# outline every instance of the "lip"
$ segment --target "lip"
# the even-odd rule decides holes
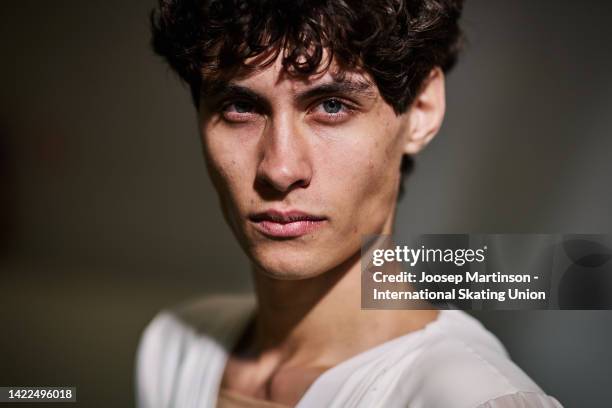
[[[323,226],[327,220],[326,217],[307,213],[297,210],[283,211],[271,210],[252,214],[249,219],[258,231],[267,236],[273,238],[296,238],[314,232]]]

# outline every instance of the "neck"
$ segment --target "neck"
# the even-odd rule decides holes
[[[283,361],[292,363],[331,367],[350,357],[398,336],[420,329],[437,317],[437,310],[361,310],[361,274],[360,253],[358,252],[341,265],[316,277],[303,280],[280,280],[271,278],[255,269],[255,285],[258,301],[258,312],[256,321],[254,346],[261,352],[278,358],[279,364]]]

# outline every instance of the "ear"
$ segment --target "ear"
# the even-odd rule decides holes
[[[445,113],[445,83],[444,74],[439,67],[434,67],[425,80],[419,93],[413,102],[407,113],[409,125],[409,130],[405,144],[404,153],[411,155],[418,153],[430,142],[440,129]]]

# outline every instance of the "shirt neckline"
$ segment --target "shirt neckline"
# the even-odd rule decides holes
[[[319,394],[318,389],[324,387],[336,374],[345,370],[361,362],[376,358],[386,350],[396,344],[413,339],[418,339],[426,332],[439,325],[447,317],[449,310],[441,309],[436,318],[421,328],[407,333],[386,341],[353,356],[326,370],[315,379],[310,385],[297,403],[295,407],[299,408],[306,405],[308,400]],[[256,302],[252,302],[251,306],[247,312],[233,323],[232,331],[223,349],[222,369],[218,375],[218,378],[215,397],[217,398],[221,390],[221,383],[230,354],[254,318],[256,310]]]

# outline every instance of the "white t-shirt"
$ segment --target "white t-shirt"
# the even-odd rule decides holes
[[[422,329],[393,339],[359,354],[324,372],[309,388],[296,407],[303,408],[342,407],[429,408],[561,408],[561,403],[547,395],[517,366],[511,361],[501,343],[476,320],[464,312],[457,310],[442,310],[436,320]],[[136,375],[137,400],[139,408],[214,408],[228,354],[254,315],[255,303],[253,296],[212,296],[190,302],[174,309],[160,312],[144,331],[137,354]]]

